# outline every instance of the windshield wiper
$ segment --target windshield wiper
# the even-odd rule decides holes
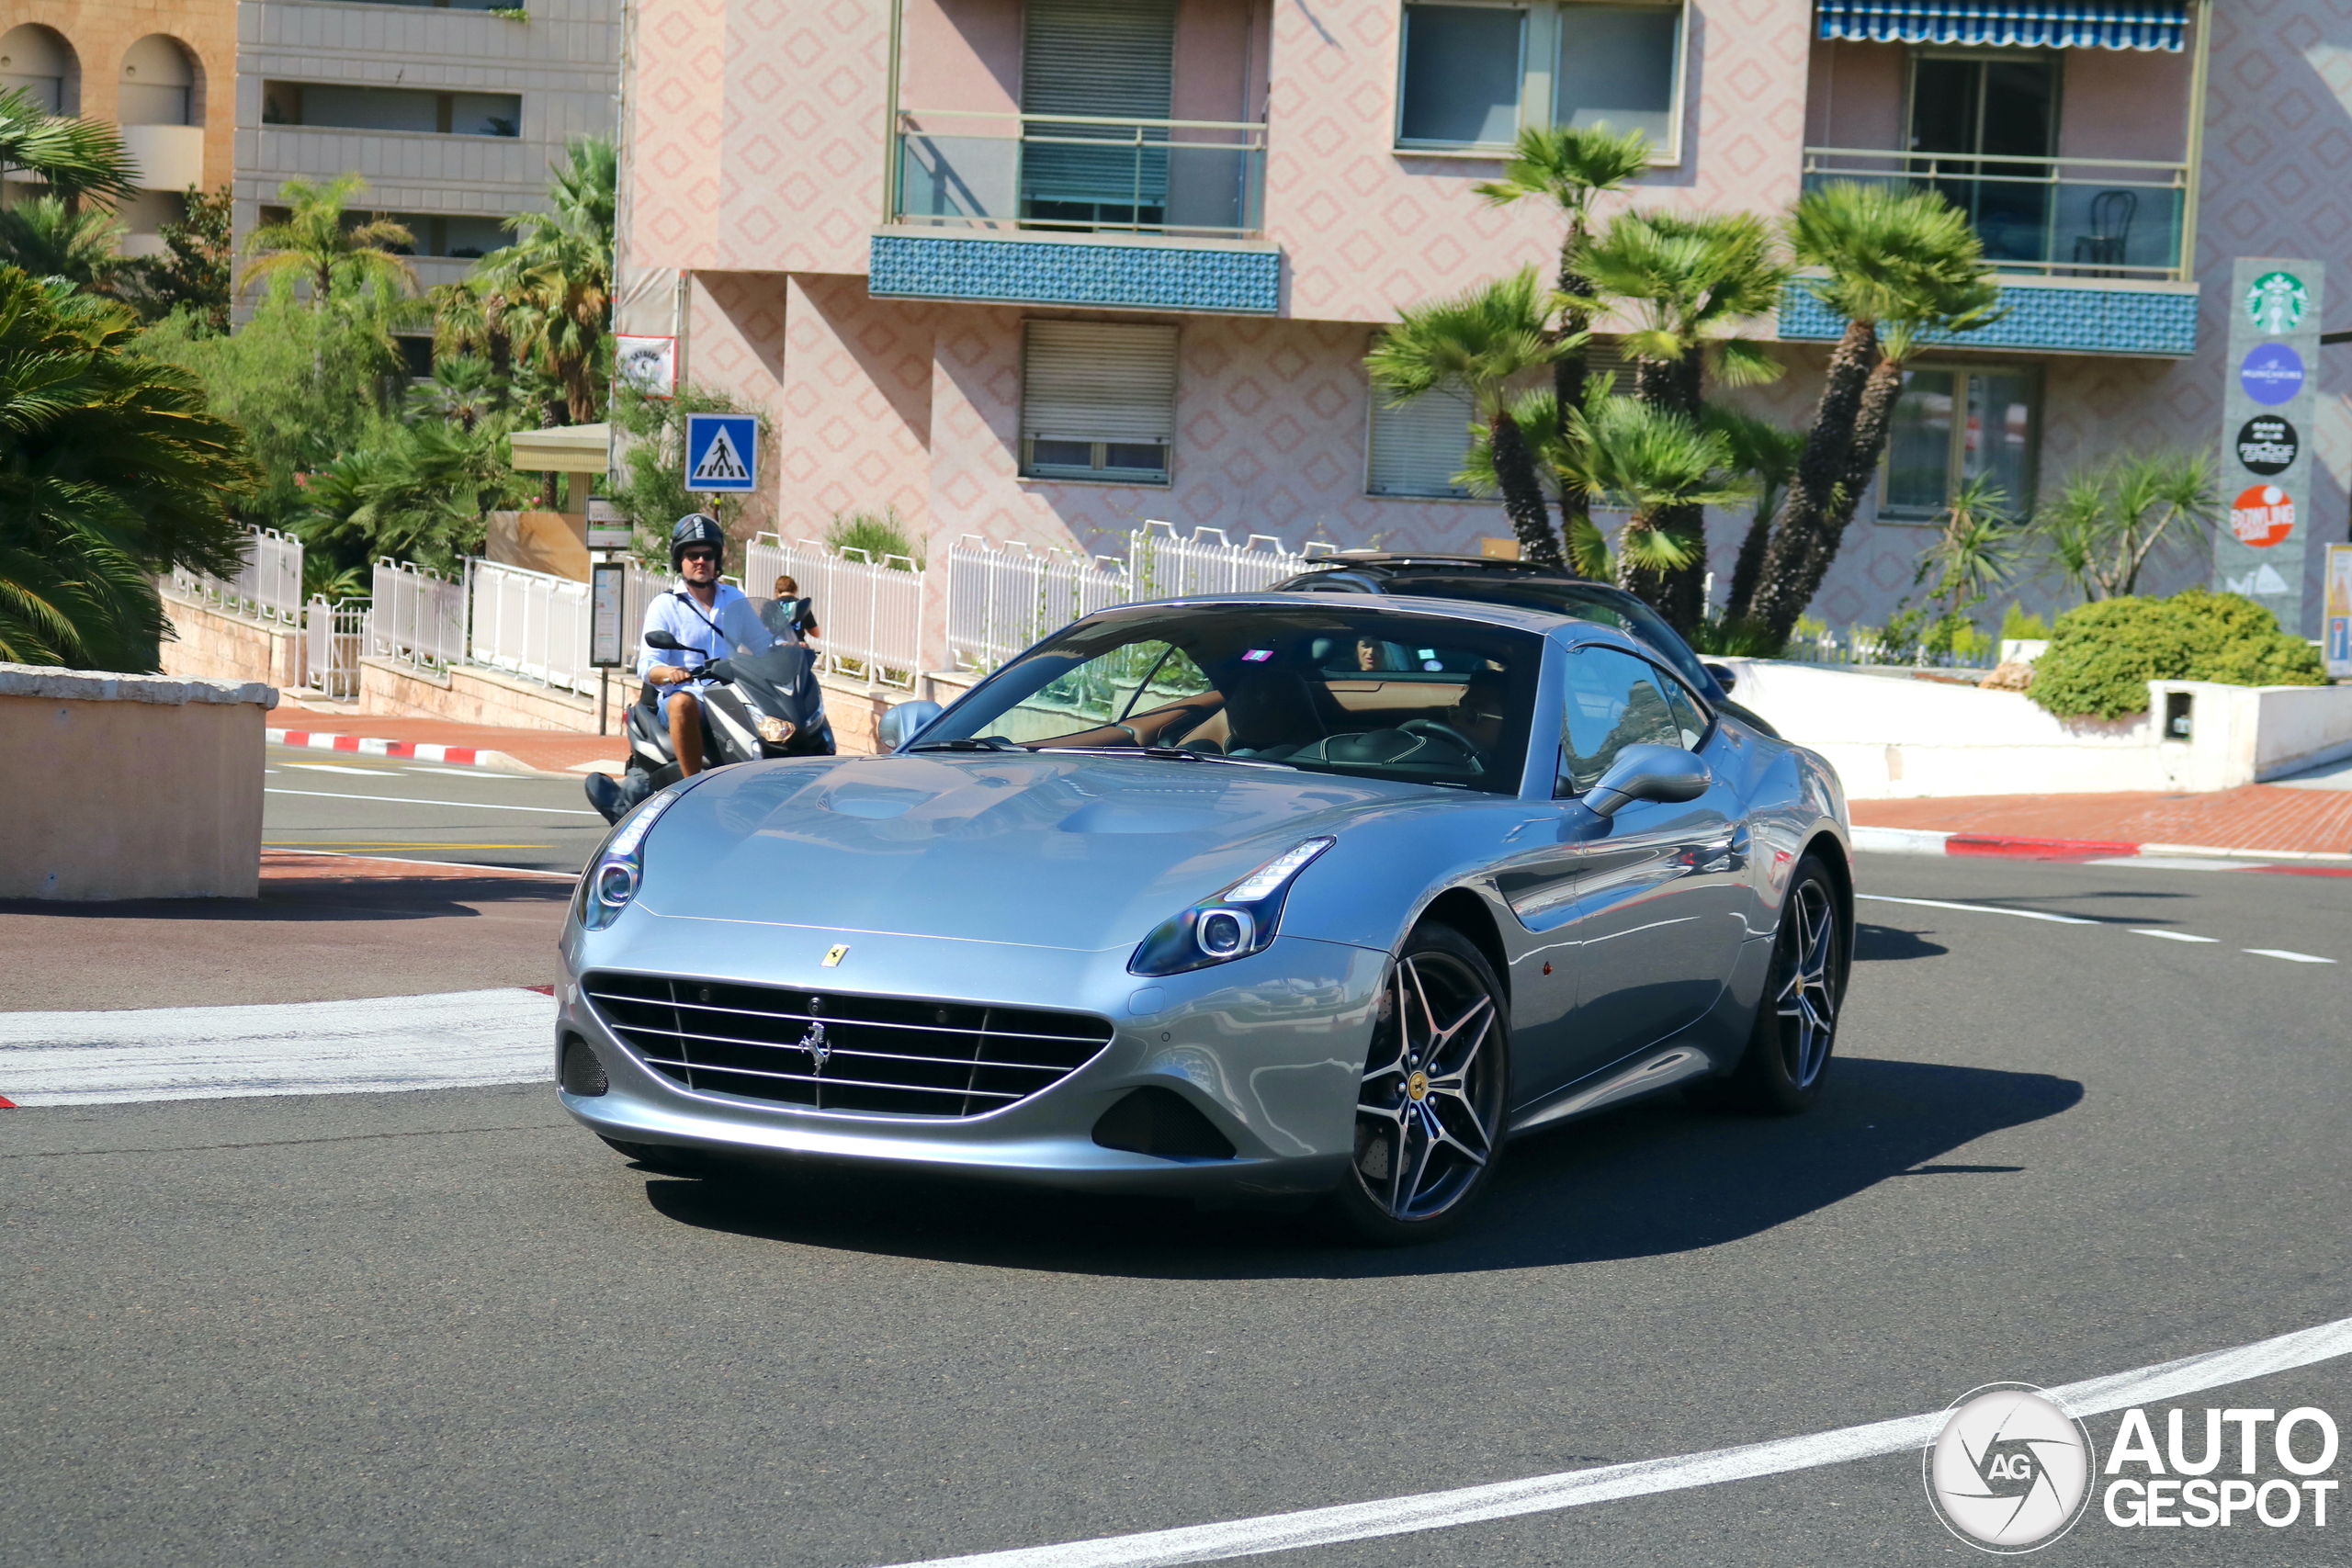
[[[921,742],[905,749],[911,752],[936,750],[975,751],[1023,751],[1030,750],[1000,737],[989,736],[978,738],[961,738]]]

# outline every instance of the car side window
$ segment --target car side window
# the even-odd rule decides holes
[[[1626,746],[1650,743],[1690,750],[1703,731],[1703,727],[1687,733],[1667,694],[1668,682],[1641,660],[1611,649],[1588,647],[1572,651],[1566,663],[1561,772],[1555,793],[1578,795],[1592,787]]]
[[[1678,682],[1670,678],[1662,678],[1659,682],[1681,735],[1681,744],[1684,750],[1697,750],[1707,734],[1710,721],[1704,713]]]

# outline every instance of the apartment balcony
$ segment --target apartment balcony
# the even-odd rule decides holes
[[[874,238],[870,286],[875,295],[1228,313],[1272,313],[1279,304],[1279,254],[1262,239],[1266,126],[1257,123],[973,111],[902,111],[895,136],[890,223]]]

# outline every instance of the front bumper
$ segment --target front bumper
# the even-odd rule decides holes
[[[1284,1194],[1325,1190],[1339,1180],[1352,1152],[1356,1097],[1385,954],[1345,944],[1281,937],[1260,955],[1190,974],[1145,981],[1125,972],[1129,948],[1091,953],[1001,943],[663,916],[638,907],[601,932],[567,927],[557,1037],[586,1041],[605,1066],[609,1089],[600,1096],[560,1095],[567,1111],[606,1138],[746,1156],[869,1166],[1109,1192]],[[1113,1021],[1113,1038],[1096,1055],[1048,1089],[1000,1111],[962,1119],[829,1111],[689,1088],[642,1062],[582,991],[581,976],[590,970],[885,997],[1088,1011]],[[1098,1145],[1091,1136],[1097,1119],[1133,1090],[1152,1086],[1180,1094],[1235,1145],[1231,1159],[1162,1157]],[[838,968],[820,966],[833,944],[850,948]]]

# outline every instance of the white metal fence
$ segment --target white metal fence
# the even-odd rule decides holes
[[[331,604],[322,597],[314,597],[305,608],[303,687],[334,701],[356,701],[359,689],[359,660],[368,644],[370,610],[368,601],[351,600]]]
[[[299,625],[303,616],[302,582],[303,547],[297,538],[272,529],[248,528],[243,570],[233,578],[224,579],[175,568],[172,581],[179,592],[208,605],[270,621]]]
[[[1131,600],[1126,565],[1115,559],[1037,552],[1020,543],[996,547],[967,535],[947,550],[947,655],[955,668],[989,671],[1055,630],[1086,614]]]
[[[1999,662],[1997,652],[1990,646],[1977,652],[1929,652],[1918,647],[1916,640],[1906,643],[1871,635],[1861,627],[1847,634],[1801,631],[1792,637],[1780,657],[1793,661],[1833,666],[1979,669],[1991,669]]]
[[[911,688],[922,667],[922,631],[926,578],[910,558],[892,555],[876,561],[862,550],[838,550],[812,540],[786,545],[776,535],[760,535],[745,551],[744,577],[747,592],[759,598],[770,594],[779,575],[792,577],[803,596],[811,598],[820,630],[815,641],[820,671],[900,688]]]
[[[1141,600],[1260,590],[1304,570],[1329,547],[1310,546],[1307,554],[1291,554],[1273,536],[1251,534],[1242,545],[1229,543],[1223,530],[1200,526],[1189,539],[1179,538],[1170,524],[1154,521],[1129,535],[1127,571],[1133,599]]]
[[[502,670],[543,684],[590,694],[596,689],[596,672],[589,663],[589,585],[585,582],[476,558],[467,562],[470,625],[466,647],[468,662]]]
[[[367,624],[368,656],[404,662],[423,668],[445,669],[466,659],[467,599],[464,585],[411,565],[387,559],[377,562],[373,572],[371,606]]]

